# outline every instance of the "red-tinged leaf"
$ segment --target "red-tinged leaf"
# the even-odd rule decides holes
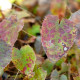
[[[27,46],[23,46],[19,51],[17,48],[13,48],[12,57],[12,61],[18,70],[19,69],[22,73],[27,75],[33,71],[36,59],[35,53],[32,48],[28,45],[25,45]]]
[[[42,37],[41,41],[42,39],[42,44],[45,51],[48,57],[52,62],[55,61],[59,60],[62,56],[66,54],[67,52],[72,46],[74,42],[75,41],[73,41],[75,37],[76,31],[75,27],[74,27],[72,22],[66,19],[62,19],[59,25],[59,18],[57,16],[49,15],[47,16],[46,17],[43,22],[42,26],[42,30],[41,35],[42,33]]]
[[[11,46],[6,43],[6,42],[1,39],[0,40],[0,73],[2,69],[3,70],[8,64],[11,60],[11,56],[10,55],[12,51],[12,50]]]
[[[22,30],[23,26],[23,21],[22,20],[18,20],[16,16],[17,15],[12,15],[12,16],[8,18],[3,20],[0,24],[0,38],[4,40],[9,44],[12,46],[13,46],[16,41],[18,36],[18,32]]]

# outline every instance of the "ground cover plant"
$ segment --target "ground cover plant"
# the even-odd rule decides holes
[[[0,0],[0,80],[80,80],[80,34],[80,0],[4,0]]]

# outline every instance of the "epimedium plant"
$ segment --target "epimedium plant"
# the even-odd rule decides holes
[[[0,70],[2,71],[3,70],[5,66],[8,66],[6,65],[10,62],[11,58],[11,54],[13,46],[16,40],[17,40],[18,34],[19,31],[22,30],[23,26],[23,21],[22,20],[18,20],[16,16],[17,15],[14,15],[10,16],[10,17],[3,20],[0,24]],[[5,60],[5,61],[4,62],[4,60]]]
[[[28,45],[23,46],[20,50],[14,47],[13,47],[15,42],[16,42],[18,35],[18,34],[22,29],[24,25],[23,20],[18,19],[16,15],[13,15],[8,18],[4,19],[0,24],[0,71],[1,71],[8,65],[11,60],[12,60],[12,61],[17,69],[24,74],[28,75],[32,73],[33,72],[35,73],[33,77],[29,79],[32,80],[45,80],[46,76],[46,75],[50,75],[51,72],[53,68],[54,64],[50,63],[47,59],[42,66],[43,67],[37,67],[34,69],[36,61],[36,56],[34,50]],[[44,50],[45,51],[47,56],[52,63],[56,62],[60,59],[69,51],[72,46],[73,46],[73,45],[75,41],[77,45],[79,41],[78,35],[79,31],[79,29],[79,21],[75,22],[74,23],[75,19],[74,20],[72,15],[70,19],[71,20],[65,19],[61,19],[56,16],[52,15],[47,15],[49,16],[46,16],[42,24],[42,31],[41,33],[42,43]],[[73,14],[74,16],[76,13],[80,13],[80,9],[79,11]],[[64,76],[65,75],[61,76],[60,80],[64,77]],[[48,69],[46,69],[45,65],[46,65]],[[80,19],[79,17],[78,21]],[[74,26],[78,26],[78,27],[76,27]],[[48,66],[51,65],[50,67]],[[46,70],[47,72],[44,71]],[[48,63],[50,64],[47,64]]]
[[[16,42],[18,36],[18,32],[21,31],[24,25],[23,20],[18,19],[16,16],[17,15],[11,15],[10,17],[3,20],[0,24],[0,71],[3,71],[4,68],[8,65],[11,60],[12,60],[12,61],[18,70],[19,70],[23,73],[27,75],[32,72],[34,67],[36,58],[35,53],[32,48],[28,45],[23,46],[19,51],[17,48],[13,47],[15,42]],[[0,73],[1,75],[1,72]]]
[[[11,15],[10,17],[3,20],[0,24],[0,76],[1,76],[4,69],[10,62],[11,61],[13,62],[15,66],[18,70],[19,71],[24,74],[27,75],[32,74],[33,70],[34,70],[34,74],[35,73],[33,77],[29,79],[31,80],[35,80],[37,78],[39,80],[45,80],[47,73],[44,69],[43,71],[43,68],[39,67],[38,69],[38,67],[34,69],[35,63],[36,61],[36,56],[34,50],[28,45],[26,45],[22,47],[21,48],[20,50],[14,47],[14,43],[15,43],[18,37],[18,34],[22,29],[24,25],[23,20],[21,19],[23,16],[22,17],[14,15]]]
[[[68,19],[63,19],[65,18],[61,19],[60,17],[60,14],[58,14],[59,16],[51,15],[47,15],[43,21],[41,35],[41,39],[44,50],[47,56],[52,63],[56,63],[58,60],[62,60],[61,59],[64,55],[74,53],[78,56],[79,56],[80,48],[80,35],[79,37],[80,31],[80,10],[77,11],[71,15],[72,16]],[[61,62],[62,64],[62,68],[60,72],[59,73],[57,72],[53,72],[55,71],[54,69],[52,73],[51,74],[51,80],[65,80],[63,79],[67,80],[67,75],[61,75],[60,77],[60,74],[68,71],[68,66],[64,64]],[[76,66],[80,69],[80,66]],[[78,62],[80,61],[78,60],[77,60]],[[77,78],[78,77],[74,78],[77,79]],[[79,69],[78,72],[79,74]]]

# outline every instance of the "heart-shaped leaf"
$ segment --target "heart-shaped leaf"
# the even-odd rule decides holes
[[[12,16],[8,18],[3,20],[0,24],[0,38],[4,40],[9,44],[10,44],[12,47],[17,39],[18,35],[18,33],[21,29],[22,31],[23,25],[23,21],[22,20],[18,20],[16,16],[17,15],[12,15]]]
[[[12,61],[15,65],[17,69],[18,69],[23,73],[27,75],[32,72],[35,64],[36,58],[35,53],[32,48],[28,45],[25,46],[23,46],[19,51],[17,48],[13,48],[12,57]]]
[[[59,25],[59,18],[57,16],[49,15],[47,16],[46,17],[43,22],[42,27],[42,33],[41,31],[42,37],[42,44],[45,51],[48,57],[52,62],[55,61],[59,60],[64,54],[66,54],[67,51],[72,47],[74,38],[75,38],[76,31],[75,27],[74,27],[72,22],[66,19],[62,19]]]
[[[0,72],[6,67],[11,60],[11,56],[10,55],[12,51],[12,50],[11,46],[6,43],[6,42],[1,39],[0,40]]]

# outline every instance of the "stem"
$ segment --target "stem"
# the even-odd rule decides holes
[[[16,80],[17,77],[19,73],[19,69],[16,75],[14,80]]]

